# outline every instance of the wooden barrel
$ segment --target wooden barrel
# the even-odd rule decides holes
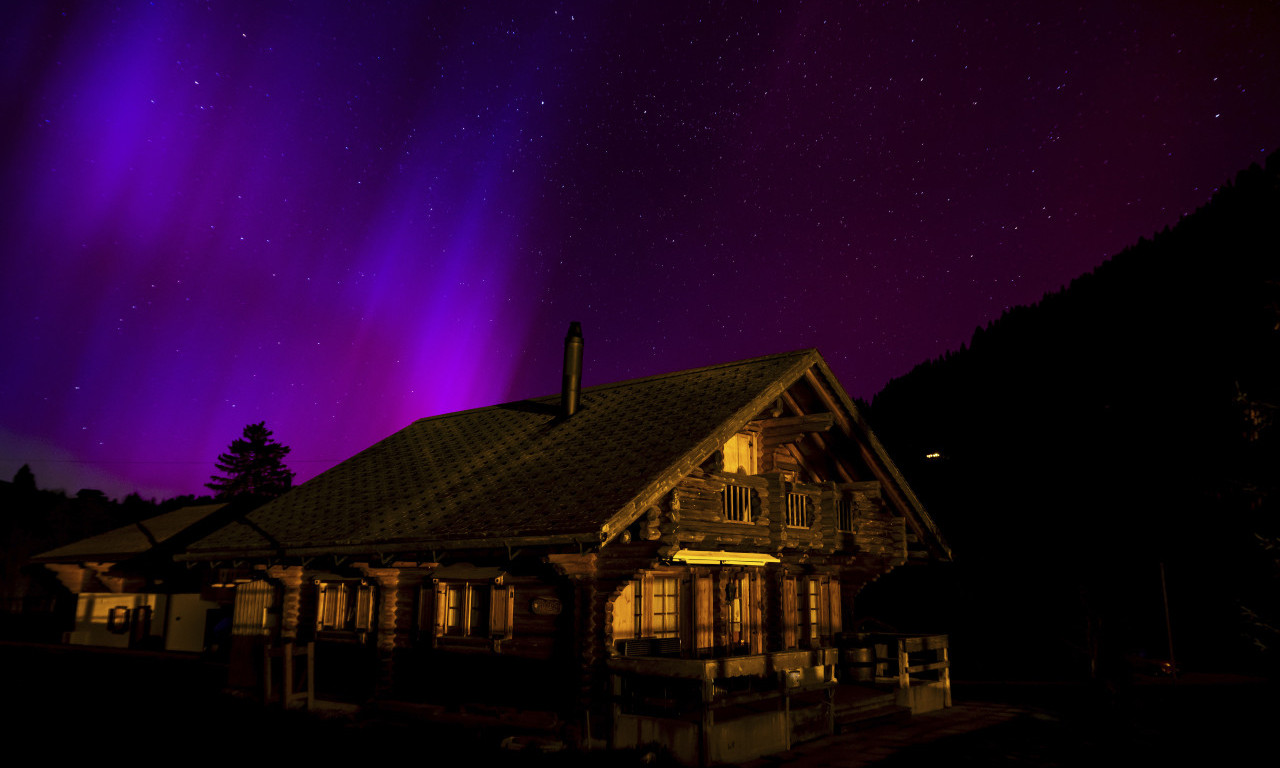
[[[846,647],[841,650],[841,659],[845,677],[849,682],[865,682],[869,683],[874,681],[875,665],[875,659],[873,649],[869,647]]]

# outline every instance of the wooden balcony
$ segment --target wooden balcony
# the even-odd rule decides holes
[[[896,563],[905,562],[908,556],[908,534],[905,517],[893,516],[880,500],[880,484],[876,482],[836,483],[834,495],[830,499],[837,525],[838,540],[842,549],[869,556],[884,557]]]

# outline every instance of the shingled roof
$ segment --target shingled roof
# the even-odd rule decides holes
[[[570,418],[559,416],[558,397],[544,397],[422,419],[189,547],[185,559],[286,555],[382,553],[508,544],[575,542],[594,545],[609,539],[666,492],[815,365],[830,374],[817,351],[810,349],[583,389],[580,410]]]
[[[32,558],[32,562],[112,562],[124,560],[143,554],[172,540],[208,519],[227,505],[220,503],[185,507],[78,541],[40,554]]]

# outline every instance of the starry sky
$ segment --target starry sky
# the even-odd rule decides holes
[[[558,392],[564,333],[571,319],[584,324],[586,385],[816,346],[854,397],[869,398],[891,378],[958,345],[1010,306],[1032,302],[1202,204],[1237,171],[1280,147],[1280,8],[1274,3],[1220,2],[635,2],[120,2],[5,3],[0,13],[0,322],[0,477],[29,462],[41,487],[161,497],[203,492],[215,459],[248,423],[266,420],[301,482],[422,416]]]

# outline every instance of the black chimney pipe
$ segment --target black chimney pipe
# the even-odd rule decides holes
[[[571,416],[577,411],[579,403],[581,386],[583,339],[580,322],[571,322],[565,341],[565,345],[562,388],[561,415],[566,418]]]

